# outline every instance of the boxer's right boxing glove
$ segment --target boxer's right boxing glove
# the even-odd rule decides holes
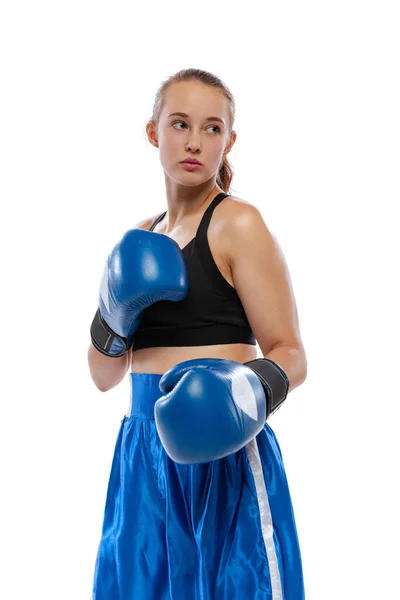
[[[118,357],[124,355],[132,345],[134,333],[138,326],[144,309],[154,303],[163,300],[179,301],[185,298],[188,288],[188,279],[186,266],[183,255],[177,243],[166,235],[139,229],[133,229],[128,231],[114,248],[107,259],[100,287],[99,306],[91,326],[91,337],[93,345],[102,353],[111,357]]]
[[[164,374],[160,380],[159,387],[164,394],[154,405],[155,424],[162,444],[170,458],[178,463],[185,464],[202,463],[220,459],[241,449],[263,429],[266,418],[266,399],[262,384],[256,373],[245,365],[227,359],[209,358],[198,358],[178,363]]]

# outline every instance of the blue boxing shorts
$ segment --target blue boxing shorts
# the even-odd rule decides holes
[[[107,493],[103,526],[95,566],[92,600],[305,600],[301,557],[292,504],[280,449],[274,433],[268,423],[252,441],[239,451],[228,456],[208,463],[185,465],[177,464],[168,457],[159,439],[154,418],[154,403],[162,395],[158,385],[162,375],[131,373],[131,399],[129,412],[122,420],[116,444]]]

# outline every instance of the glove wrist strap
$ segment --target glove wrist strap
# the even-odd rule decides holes
[[[276,363],[270,359],[260,358],[248,362],[244,364],[252,370],[259,378],[263,387],[267,401],[267,418],[275,412],[283,403],[287,396],[289,388],[289,380],[284,370]]]
[[[102,317],[100,313],[100,309],[98,309],[92,322],[90,330],[92,343],[98,351],[107,356],[114,357],[120,357],[127,353],[128,349],[127,344],[127,338],[117,335],[108,325]],[[122,350],[117,353],[111,349],[115,339],[119,341],[123,348]]]

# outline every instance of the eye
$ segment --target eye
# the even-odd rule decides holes
[[[220,133],[221,132],[221,128],[219,126],[213,125],[211,126],[209,126],[209,128],[211,127],[215,129],[217,129],[217,133]]]
[[[172,122],[172,126],[174,126],[178,124],[182,124],[186,126],[186,124],[182,121],[177,121],[173,123]]]

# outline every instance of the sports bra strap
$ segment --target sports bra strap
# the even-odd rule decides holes
[[[159,215],[152,224],[150,228],[149,227],[149,231],[153,231],[156,225],[163,219],[166,214],[167,211],[165,211],[165,212]]]
[[[196,235],[197,240],[200,239],[204,240],[207,244],[207,232],[210,221],[213,213],[215,209],[224,198],[229,195],[223,192],[215,197],[204,213],[198,228]]]
[[[208,227],[214,210],[226,196],[230,195],[225,193],[220,193],[212,202],[205,212],[204,214],[196,235],[196,251],[202,265],[209,278],[213,281],[217,289],[223,289],[223,291],[227,296],[232,298],[237,297],[237,293],[235,289],[224,277],[218,267],[215,261],[209,245],[207,234]]]

